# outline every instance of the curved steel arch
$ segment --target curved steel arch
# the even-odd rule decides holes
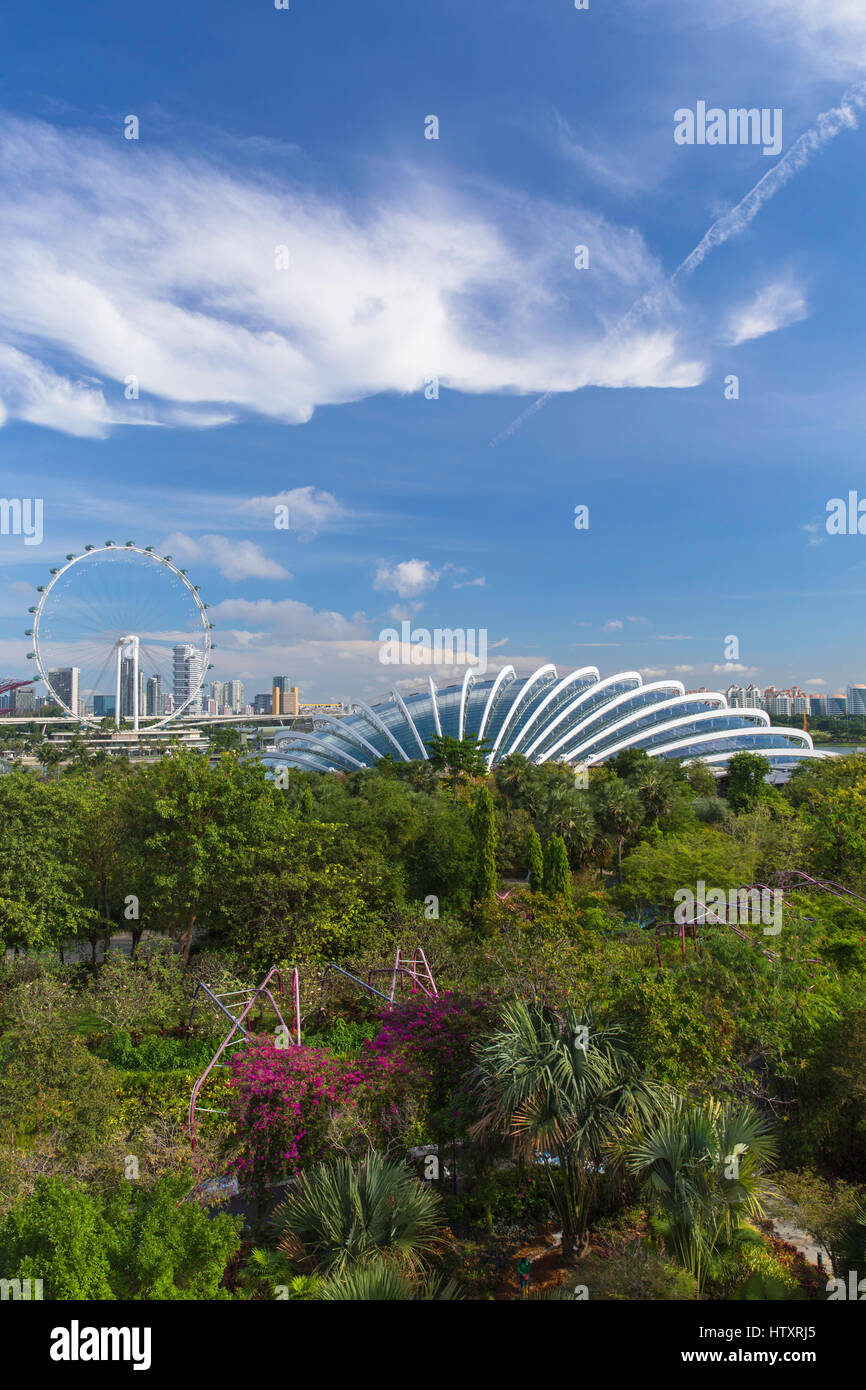
[[[320,755],[315,755],[308,752],[293,751],[290,756],[293,764],[300,763],[309,770],[324,772],[333,770],[333,765],[328,766],[324,753]],[[266,766],[272,761],[280,761],[280,755],[276,755],[250,753],[247,758],[252,759],[257,758]],[[288,762],[288,757],[281,761]]]
[[[398,741],[372,708],[363,701],[356,700],[351,703],[353,711],[357,710],[374,725],[394,747],[404,761],[411,761]]]
[[[740,735],[748,737],[762,733],[787,737],[794,735],[808,741],[803,746],[814,752],[811,736],[791,728],[774,727],[770,725],[759,728],[748,728],[744,726],[740,730],[718,731],[684,738],[650,751],[652,756],[666,756],[677,748],[703,743],[710,743],[717,739],[734,738]],[[780,756],[785,755],[786,749],[773,749],[759,750],[763,756],[776,753]],[[735,712],[742,715],[767,713],[763,711],[739,710]],[[747,748],[733,751],[749,751]],[[730,758],[730,753],[723,755]]]
[[[462,683],[458,716],[458,739],[462,741],[464,734],[464,727],[468,690],[474,685],[476,678],[475,673],[471,667],[468,667],[464,674]]]
[[[329,758],[344,759],[358,769],[369,766],[353,756],[343,748],[336,748],[317,739],[314,732],[306,733],[298,731],[293,738],[281,740],[280,749],[288,744],[296,745],[301,753],[307,751],[311,756],[320,757],[325,761]],[[273,756],[278,757],[281,755],[275,749]]]
[[[768,726],[761,721],[767,719],[766,712],[759,710],[736,710],[726,707],[684,717],[680,720],[671,720],[655,729],[649,730],[637,731],[629,738],[622,740],[611,748],[589,759],[590,763],[609,758],[625,748],[632,747],[639,738],[654,737],[657,733],[671,732],[699,722],[704,722],[728,714],[734,717],[740,717],[744,715],[766,730]],[[678,746],[697,740],[730,737],[743,732],[751,734],[757,730],[744,723],[739,728],[711,731],[707,734],[694,735],[693,739],[685,736],[678,741]],[[657,755],[661,750],[655,748],[643,750],[651,756]],[[666,749],[669,745],[661,745]]]
[[[328,715],[318,715],[313,719],[314,733],[320,724],[324,724],[329,731],[333,731],[335,736],[369,752],[376,762],[381,756],[379,752],[347,719],[342,721]],[[278,731],[275,735],[275,747],[287,739],[293,731]]]
[[[390,694],[404,718],[410,731],[416,742],[421,752],[421,756],[423,760],[429,760],[429,755],[405,703],[396,688],[392,688]]]
[[[506,684],[511,684],[517,679],[514,667],[506,664],[498,674],[488,695],[477,737],[477,742],[483,742],[486,728],[497,695]]]
[[[823,749],[802,747],[792,748],[770,748],[760,750],[760,755],[769,759],[801,758],[832,759],[835,755],[831,752]],[[726,763],[732,755],[728,751],[704,756],[698,755],[683,760],[683,766],[700,761],[709,764]]]
[[[508,753],[518,752],[517,744],[527,737],[533,725],[542,715],[545,709],[571,684],[579,678],[594,672],[594,679],[589,689],[599,685],[600,675],[598,668],[594,666],[577,669],[557,682],[534,711],[529,719],[523,726],[509,748]]]
[[[557,675],[555,664],[547,663],[540,667],[525,681],[520,690],[516,693],[512,704],[496,738],[493,747],[488,755],[487,760],[488,767],[492,766],[507,730],[516,713],[535,683],[539,681],[545,674],[552,672],[555,680]]]
[[[721,713],[732,713],[726,703],[725,697],[714,692],[683,693],[669,699],[647,704],[643,709],[633,711],[619,720],[600,729],[585,740],[579,742],[562,760],[567,761],[578,755],[583,757],[592,745],[616,732],[625,729],[651,714],[662,710],[671,711],[679,705],[699,700],[703,701],[715,699],[722,703],[715,709],[681,717],[683,721],[691,722],[707,714],[716,717]],[[635,729],[635,737],[641,737],[668,727],[676,727],[679,721],[675,719],[660,724],[654,729]],[[669,688],[669,683],[661,682],[641,687],[642,691],[657,688],[664,689]],[[635,692],[628,692],[625,696],[617,698],[630,699],[634,697]],[[593,721],[594,714],[583,721],[583,727]],[[573,737],[582,726],[578,726],[569,737]]]
[[[432,676],[428,676],[428,681],[434,725],[437,737],[442,737],[442,730],[440,714],[438,706],[438,692],[434,682]]]
[[[584,691],[566,706],[551,722],[547,729],[532,743],[525,756],[531,757],[536,748],[585,701],[589,699],[605,688],[626,679],[637,681],[630,691],[620,692],[628,697],[634,696],[635,691],[645,688],[639,672],[628,671],[602,679]],[[561,737],[551,748],[538,759],[539,764],[548,761],[557,750],[571,738],[571,731]],[[674,682],[679,685],[682,690],[682,683]]]

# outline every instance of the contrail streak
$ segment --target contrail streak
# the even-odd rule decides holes
[[[697,245],[676,268],[661,287],[640,297],[602,340],[602,345],[618,337],[648,310],[663,299],[677,282],[690,276],[714,249],[745,230],[768,201],[800,172],[827,143],[843,130],[857,128],[857,112],[866,107],[866,82],[859,82],[846,90],[837,106],[819,115],[813,126],[800,135],[788,151],[730,211],[713,223]],[[528,418],[545,405],[554,393],[547,391],[490,442],[490,448],[509,437]]]

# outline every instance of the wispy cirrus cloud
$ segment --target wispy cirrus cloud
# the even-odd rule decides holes
[[[253,414],[294,424],[308,420],[317,406],[352,401],[380,392],[419,392],[429,377],[462,392],[570,391],[586,385],[683,387],[700,382],[704,369],[681,348],[672,306],[652,322],[609,341],[604,328],[661,272],[639,233],[594,212],[513,197],[500,189],[434,186],[406,172],[396,192],[346,200],[320,195],[280,172],[232,171],[194,152],[178,155],[141,144],[0,114],[0,332],[7,343],[0,358],[1,411],[48,427],[99,438],[117,424],[211,426]],[[575,297],[572,257],[576,222],[594,251],[593,270]]]
[[[794,45],[802,49],[811,69],[844,76],[866,69],[866,10],[860,0],[761,0],[761,5],[755,5],[752,0],[737,0],[734,10],[728,12],[730,17],[747,16],[749,22],[765,29],[787,47]]]
[[[808,317],[808,309],[803,290],[790,279],[781,279],[761,288],[749,302],[733,310],[730,315],[727,326],[726,340],[734,346],[753,340],[791,325]]]

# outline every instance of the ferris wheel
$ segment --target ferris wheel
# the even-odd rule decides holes
[[[200,692],[210,665],[212,623],[197,588],[171,558],[128,542],[122,547],[109,540],[101,547],[88,545],[82,555],[68,554],[63,565],[51,570],[51,582],[39,588],[39,602],[28,610],[36,616],[26,635],[33,638],[33,649],[27,657],[35,661],[41,678],[57,705],[77,721],[97,725],[112,712],[116,728],[126,719],[137,732],[144,717],[148,728],[159,728],[185,712],[198,713]]]

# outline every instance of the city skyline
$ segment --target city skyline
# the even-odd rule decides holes
[[[766,686],[719,683],[718,689],[713,691],[707,686],[683,686],[686,694],[715,693],[724,695],[730,708],[761,708],[776,716],[866,715],[866,682],[847,682],[841,690],[818,694],[803,690],[797,682],[788,687],[778,687],[770,681]],[[200,690],[197,710],[187,712],[190,716],[201,715],[276,713],[295,713],[306,703],[288,676],[274,676],[269,691],[259,691],[246,700],[244,683],[236,678],[205,682]],[[146,716],[162,716],[184,701],[186,690],[161,693],[161,681],[158,675],[148,677],[145,671],[140,671],[141,709]],[[38,696],[33,685],[26,685],[0,697],[0,708],[25,712],[52,701],[50,695]],[[78,695],[80,713],[97,717],[113,714],[115,697],[107,692],[91,692],[89,697]],[[60,689],[77,689],[80,675],[76,667],[49,673],[60,678]],[[131,716],[131,696],[122,676],[122,718]],[[275,708],[275,693],[279,689],[281,698],[280,709]],[[351,702],[337,699],[336,704],[348,706]],[[284,694],[288,699],[287,708],[282,708]]]

